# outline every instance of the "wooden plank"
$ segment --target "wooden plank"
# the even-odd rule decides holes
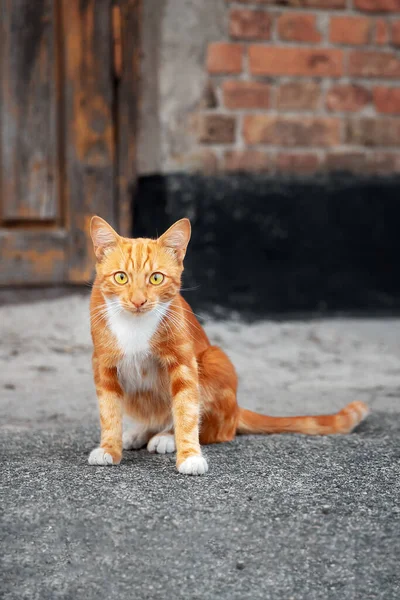
[[[114,33],[117,43],[114,54],[117,64],[117,133],[117,184],[118,206],[118,228],[121,235],[132,236],[132,207],[136,184],[136,141],[139,95],[140,67],[142,4],[142,0],[116,0],[115,4],[119,9],[121,17],[114,20],[119,23],[120,31]]]
[[[0,229],[0,285],[20,285],[60,283],[64,281],[65,252],[67,244],[67,235],[65,231],[57,229],[45,231],[41,230],[7,229]]]
[[[63,54],[63,69],[65,77],[65,146],[66,168],[65,201],[67,209],[66,224],[70,237],[68,252],[67,279],[72,282],[91,280],[94,264],[92,246],[89,236],[89,225],[91,216],[96,213],[116,225],[115,187],[114,183],[115,167],[115,137],[113,113],[114,85],[112,73],[112,47],[111,0],[63,0],[61,4],[61,17],[64,45]]]
[[[1,126],[0,143],[2,220],[55,220],[58,214],[57,199],[57,183],[56,179],[57,163],[55,65],[55,24],[52,0],[0,0],[1,56],[1,75],[0,110]]]

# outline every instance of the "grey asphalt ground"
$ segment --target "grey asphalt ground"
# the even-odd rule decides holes
[[[204,478],[192,478],[175,473],[174,457],[149,455],[146,451],[126,452],[120,467],[89,467],[86,456],[98,441],[97,411],[90,371],[90,342],[87,319],[87,298],[76,296],[32,304],[0,307],[0,498],[0,599],[144,599],[203,598],[308,600],[319,599],[400,599],[400,446],[400,320],[333,320],[283,323],[261,322],[248,325],[235,321],[206,323],[211,339],[227,349],[241,376],[240,404],[269,413],[329,412],[356,398],[366,401],[373,411],[370,417],[350,436],[308,438],[296,435],[239,437],[232,443],[204,448],[211,468]]]

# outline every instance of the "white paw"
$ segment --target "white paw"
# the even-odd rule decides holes
[[[178,471],[183,474],[194,475],[201,475],[205,474],[208,470],[208,465],[206,460],[201,456],[190,456],[178,467]]]
[[[123,433],[123,449],[128,450],[139,449],[146,445],[147,439],[148,439],[144,433],[139,432],[136,430],[128,430]]]
[[[91,451],[89,456],[88,461],[90,465],[113,465],[113,460],[112,455],[104,451],[100,446]]]
[[[175,443],[175,439],[173,434],[163,433],[165,434],[158,434],[151,438],[147,446],[148,451],[152,453],[156,453],[163,454],[175,452],[176,448]]]

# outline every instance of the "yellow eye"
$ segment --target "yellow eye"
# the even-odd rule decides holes
[[[114,274],[114,279],[117,284],[122,285],[126,284],[128,280],[126,273],[122,272],[118,272]]]
[[[150,276],[150,283],[154,285],[159,285],[163,282],[164,278],[164,275],[158,272],[154,273]]]

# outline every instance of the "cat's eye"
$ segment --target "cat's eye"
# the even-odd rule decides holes
[[[122,285],[126,284],[128,280],[128,278],[127,274],[121,271],[114,274],[114,279],[117,284]]]
[[[162,273],[156,272],[150,276],[150,283],[154,285],[159,285],[163,282],[164,278],[164,276]]]

